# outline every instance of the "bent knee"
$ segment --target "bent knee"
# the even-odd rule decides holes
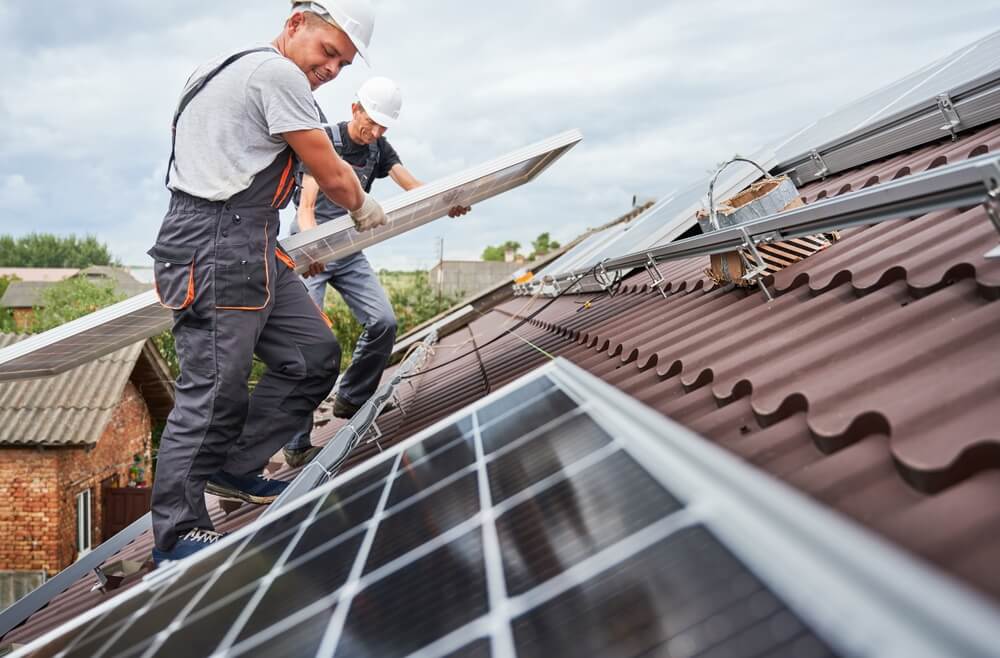
[[[332,332],[328,338],[318,343],[302,346],[301,350],[305,360],[306,378],[327,379],[331,377],[335,379],[339,371],[341,356],[341,347]]]
[[[397,330],[397,319],[391,311],[389,313],[380,315],[372,321],[368,328],[369,332],[376,336],[388,336],[395,337]]]

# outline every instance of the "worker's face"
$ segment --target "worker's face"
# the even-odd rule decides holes
[[[356,133],[360,136],[362,144],[369,145],[373,143],[387,132],[387,128],[375,122],[365,111],[359,102],[352,105],[352,119],[355,123]]]
[[[304,13],[299,12],[292,15],[286,23],[287,40],[284,54],[296,64],[306,75],[313,90],[334,79],[344,67],[349,66],[353,61],[357,51],[353,44],[345,33],[324,21],[315,19],[307,19]]]

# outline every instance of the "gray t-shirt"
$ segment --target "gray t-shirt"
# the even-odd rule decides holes
[[[213,201],[226,200],[249,187],[257,173],[268,167],[287,146],[281,132],[321,128],[319,118],[310,86],[304,73],[291,61],[276,51],[250,53],[232,63],[207,84],[194,98],[180,116],[176,131],[175,161],[170,173],[168,188]],[[226,54],[198,68],[188,81],[185,91],[213,70],[232,53]]]

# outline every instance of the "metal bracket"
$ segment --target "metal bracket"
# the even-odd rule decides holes
[[[987,215],[997,232],[1000,233],[1000,166],[995,165],[990,168],[990,173],[984,177],[984,181],[987,187],[987,200],[983,205]],[[997,247],[985,254],[985,258],[991,260],[1000,259],[1000,247]]]
[[[613,284],[603,262],[597,264],[597,267],[594,274],[595,280],[603,291],[607,291]]]
[[[817,168],[816,176],[822,179],[824,179],[830,172],[829,168],[820,154],[816,149],[810,150],[810,158]]]
[[[647,260],[645,266],[645,268],[651,279],[651,286],[659,292],[664,299],[667,299],[667,295],[663,289],[665,279],[656,267],[656,263],[651,254],[647,253]]]
[[[368,443],[375,442],[375,443],[380,453],[383,450],[379,442],[379,439],[382,438],[383,434],[378,425],[376,421],[372,421],[371,425],[369,429],[371,436],[365,441]]]
[[[399,411],[401,415],[405,416],[406,414],[403,408],[396,389],[394,388],[390,399],[393,404],[395,409]]]
[[[764,284],[762,275],[766,273],[767,269],[754,241],[743,226],[738,228],[744,239],[743,248],[749,250],[754,259],[755,263],[748,263],[744,252],[740,250],[740,257],[743,261],[747,271],[742,278],[748,281],[756,282],[761,289],[768,301],[773,301],[773,297],[766,285]]]
[[[937,96],[937,105],[939,110],[947,122],[947,124],[940,127],[940,130],[945,130],[950,132],[953,141],[958,138],[957,131],[962,126],[962,121],[950,97],[947,93],[942,93]]]

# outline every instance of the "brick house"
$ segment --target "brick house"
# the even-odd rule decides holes
[[[148,510],[148,492],[135,490],[151,486],[151,429],[166,418],[173,403],[173,387],[168,367],[151,342],[145,340],[56,376],[0,383],[0,498],[5,502],[0,508],[0,608],[67,566],[102,541],[105,528],[110,532]],[[25,337],[16,335],[0,334],[0,349]]]

